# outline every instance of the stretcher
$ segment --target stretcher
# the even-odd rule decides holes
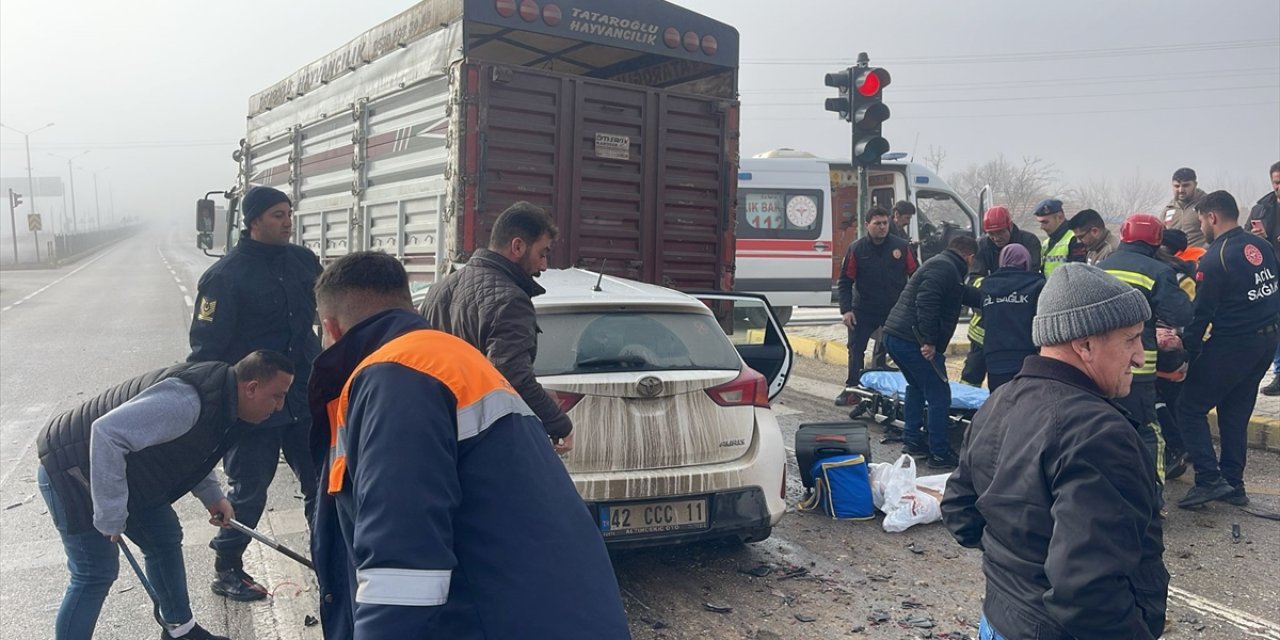
[[[849,414],[852,419],[867,417],[875,420],[886,427],[886,435],[882,442],[900,441],[901,426],[907,383],[905,378],[899,371],[883,370],[868,370],[862,374],[859,385],[845,388],[845,399],[852,408]],[[951,404],[948,411],[948,420],[950,429],[966,430],[973,417],[989,396],[989,391],[957,382],[949,382],[951,389]]]

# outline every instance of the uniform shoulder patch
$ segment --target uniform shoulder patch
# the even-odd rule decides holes
[[[1252,244],[1246,244],[1244,248],[1244,256],[1249,263],[1254,266],[1260,266],[1263,261],[1263,255],[1259,249]]]
[[[894,249],[892,253],[892,255],[895,260],[903,258],[902,257],[902,251],[899,249]]]
[[[197,317],[198,321],[212,322],[216,311],[217,303],[218,301],[206,298],[201,298],[199,311]]]

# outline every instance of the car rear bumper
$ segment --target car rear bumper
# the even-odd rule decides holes
[[[708,501],[708,526],[704,529],[625,535],[605,536],[605,542],[610,549],[626,549],[685,543],[759,532],[770,527],[780,519],[771,513],[763,490],[757,487],[750,487],[736,490],[720,492],[708,495],[670,496],[671,499],[706,497]],[[605,504],[618,504],[614,502],[587,502],[588,508],[597,523],[601,521],[601,510]]]

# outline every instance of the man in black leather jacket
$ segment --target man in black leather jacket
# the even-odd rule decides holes
[[[536,380],[533,365],[537,352],[537,324],[532,298],[546,291],[533,280],[546,269],[549,252],[558,232],[552,218],[542,209],[527,202],[517,202],[500,214],[491,232],[489,248],[476,250],[464,268],[450,274],[430,288],[419,310],[432,327],[463,339],[482,352],[507,379],[542,421],[557,453],[567,453],[573,445],[572,422]]]
[[[254,187],[244,197],[242,207],[246,227],[237,244],[203,274],[198,285],[198,299],[190,329],[190,362],[215,361],[234,363],[255,350],[268,349],[284,354],[294,365],[297,380],[290,389],[284,408],[230,448],[222,465],[232,489],[228,497],[242,523],[255,528],[266,505],[267,492],[277,469],[281,450],[300,483],[308,523],[314,507],[317,479],[309,454],[308,436],[311,422],[305,394],[313,360],[320,352],[320,343],[314,328],[316,313],[314,283],[321,270],[317,256],[307,248],[292,243],[292,206],[287,194],[269,187]],[[249,601],[265,598],[267,591],[244,571],[242,557],[250,538],[233,529],[222,529],[210,544],[216,553],[213,591],[232,600]]]

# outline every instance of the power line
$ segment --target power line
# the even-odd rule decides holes
[[[1055,79],[1011,80],[987,82],[968,82],[917,84],[906,86],[894,86],[891,91],[895,93],[906,91],[970,91],[985,88],[1012,88],[1027,87],[1105,84],[1129,84],[1151,82],[1184,82],[1194,79],[1232,78],[1266,74],[1268,79],[1280,74],[1280,67],[1263,67],[1258,68],[1217,71],[1191,72],[1153,77],[1149,74],[1136,74],[1116,76],[1081,77]],[[813,85],[792,89],[743,89],[742,94],[771,94],[828,93],[832,91],[830,87],[820,87],[816,81]]]
[[[1232,108],[1260,106],[1280,105],[1280,101],[1268,101],[1266,102],[1242,103],[1225,102],[1211,105],[1195,105],[1164,107],[1151,107],[1128,109],[1024,113],[980,114],[955,114],[914,116],[908,115],[895,115],[893,121],[929,119],[968,119],[1059,116],[1140,112],[1171,111],[1208,109],[1219,109],[1224,110]],[[764,116],[759,118],[744,114],[744,119],[753,120],[761,120],[812,121],[825,120],[840,121],[833,115],[827,118],[813,117]]]
[[[1187,89],[1174,89],[1170,90],[1161,90],[1088,94],[1072,94],[1066,93],[1048,96],[1000,97],[944,99],[932,100],[894,100],[892,104],[944,104],[967,103],[1024,101],[1036,101],[1112,97],[1186,93]],[[1240,91],[1262,89],[1280,89],[1280,84],[1268,85],[1209,88],[1198,88],[1197,91],[1206,92]],[[745,100],[743,104],[753,106],[806,106],[818,103],[810,101],[802,102],[756,103]]]
[[[1117,48],[1022,52],[1018,53],[978,54],[965,56],[888,58],[876,62],[881,65],[939,65],[1029,62],[1071,59],[1089,59],[1203,52],[1280,46],[1280,39],[1256,39],[1217,43],[1161,45],[1157,46]],[[849,65],[849,59],[775,59],[741,60],[742,64],[759,65]]]

